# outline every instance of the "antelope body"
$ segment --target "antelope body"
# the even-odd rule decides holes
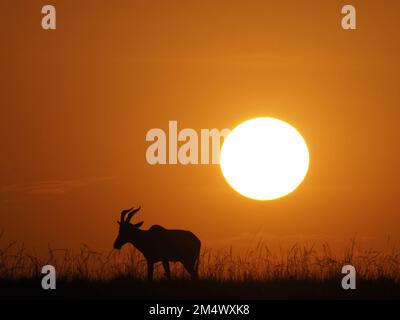
[[[135,224],[129,223],[135,213],[139,211],[140,207],[136,209],[132,208],[121,212],[121,217],[119,223],[119,233],[114,244],[114,249],[121,249],[124,244],[130,243],[140,251],[144,256],[147,262],[148,272],[148,280],[152,281],[153,277],[154,263],[162,261],[166,277],[170,279],[170,273],[169,262],[181,262],[185,268],[190,274],[193,280],[198,278],[198,267],[201,242],[192,232],[183,230],[170,230],[158,225],[154,225],[148,230],[143,230],[139,228],[143,225],[143,221]]]

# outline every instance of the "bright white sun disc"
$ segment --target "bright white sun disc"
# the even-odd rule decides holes
[[[309,165],[309,154],[307,146],[302,136],[294,127],[283,121],[273,118],[255,118],[238,125],[226,138],[222,147],[220,157],[220,164],[223,175],[232,188],[244,196],[258,200],[273,200],[284,196],[295,190],[305,178]]]

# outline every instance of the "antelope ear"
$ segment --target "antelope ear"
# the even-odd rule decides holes
[[[143,225],[144,221],[142,221],[136,224],[134,224],[134,227],[139,228]]]

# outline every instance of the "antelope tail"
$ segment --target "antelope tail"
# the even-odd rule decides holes
[[[196,260],[195,265],[195,271],[198,277],[199,266],[200,260],[200,254],[199,254]]]

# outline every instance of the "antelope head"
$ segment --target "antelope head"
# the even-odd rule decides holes
[[[121,212],[120,220],[116,222],[119,224],[119,232],[117,237],[114,243],[114,249],[121,249],[124,244],[131,241],[135,234],[143,224],[143,221],[136,224],[131,224],[130,222],[135,213],[137,213],[141,209],[140,205],[137,209],[133,208],[125,210]]]

